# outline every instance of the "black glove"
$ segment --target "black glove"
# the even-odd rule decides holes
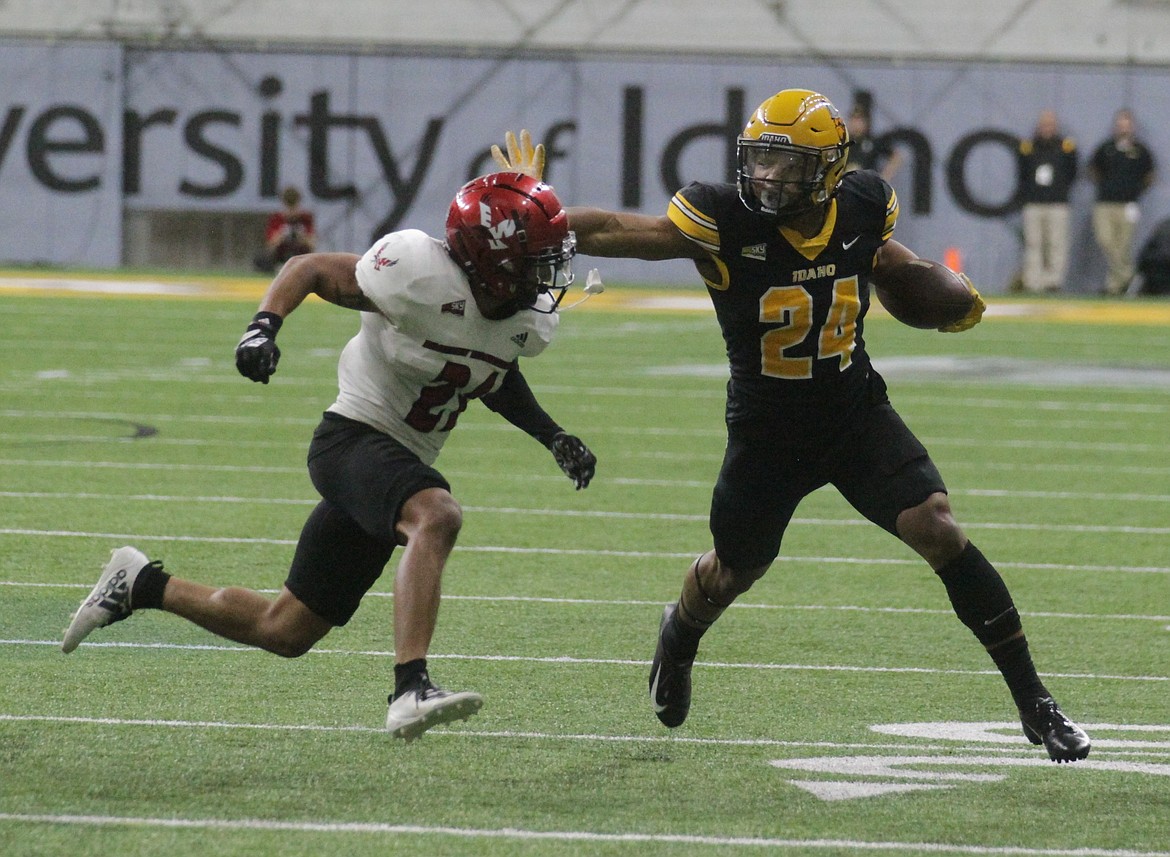
[[[284,319],[274,313],[262,311],[256,314],[237,346],[235,352],[237,369],[244,376],[254,381],[267,384],[271,375],[275,372],[280,356],[280,350],[274,342]]]
[[[555,435],[549,447],[562,471],[573,481],[578,490],[587,487],[595,472],[596,457],[579,438],[561,431]]]

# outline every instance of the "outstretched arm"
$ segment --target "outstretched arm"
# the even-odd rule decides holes
[[[356,276],[356,265],[360,257],[345,253],[315,253],[292,257],[282,268],[269,287],[256,313],[236,348],[235,355],[238,372],[251,380],[267,384],[279,361],[280,351],[276,344],[276,337],[285,317],[295,310],[311,293],[337,305],[361,311],[377,311],[375,306],[358,287]]]
[[[708,253],[686,238],[678,228],[665,216],[655,216],[626,212],[620,212],[588,207],[570,207],[565,210],[569,217],[570,227],[576,234],[578,250],[584,254],[605,257],[633,258],[652,261],[681,258],[692,259],[707,259]]]
[[[578,250],[583,254],[605,257],[631,258],[652,261],[681,258],[703,260],[708,259],[708,254],[689,240],[664,216],[652,216],[627,212],[618,212],[589,207],[568,207],[566,211],[577,240]],[[492,156],[498,165],[506,171],[516,171],[541,181],[546,160],[543,143],[534,145],[528,130],[522,130],[518,139],[510,130],[506,135],[506,154],[496,144],[491,147]]]

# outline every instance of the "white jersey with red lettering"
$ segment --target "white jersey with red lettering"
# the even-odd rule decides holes
[[[465,275],[449,255],[443,243],[416,229],[390,233],[375,243],[356,264],[359,289],[378,307],[378,312],[361,312],[361,330],[344,348],[338,366],[339,396],[329,410],[381,430],[417,454],[424,463],[431,465],[468,402],[498,388],[518,357],[538,355],[548,345],[559,321],[558,314],[524,310],[505,320],[487,320],[479,312]]]

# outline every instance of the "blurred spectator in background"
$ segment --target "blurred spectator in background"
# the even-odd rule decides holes
[[[1076,141],[1059,133],[1057,117],[1054,111],[1046,109],[1040,113],[1033,137],[1020,140],[1018,151],[1019,185],[1023,203],[1022,220],[1024,243],[1023,286],[1028,292],[1057,292],[1063,286],[1067,265],[1070,214],[1069,195],[1077,170]]]
[[[902,155],[886,141],[872,136],[871,131],[873,104],[873,94],[865,90],[856,90],[854,94],[854,100],[847,122],[847,126],[851,142],[846,171],[865,169],[875,170],[887,181],[891,181],[901,165]]]
[[[316,238],[313,214],[301,206],[302,195],[298,188],[289,185],[281,192],[282,208],[269,216],[265,231],[265,246],[255,257],[255,266],[259,271],[271,273],[294,256],[314,252],[316,245]]]
[[[1115,113],[1112,136],[1095,149],[1089,163],[1089,175],[1098,188],[1093,214],[1093,229],[1096,240],[1107,260],[1108,268],[1104,291],[1109,295],[1125,294],[1134,275],[1133,240],[1140,214],[1138,199],[1153,182],[1155,166],[1150,150],[1136,137],[1133,114],[1128,108],[1122,108]]]

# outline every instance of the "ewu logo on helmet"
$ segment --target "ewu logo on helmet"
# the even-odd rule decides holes
[[[488,230],[490,236],[489,243],[491,248],[497,250],[505,250],[507,245],[502,239],[512,237],[516,231],[515,221],[509,218],[501,221],[496,224],[492,224],[492,208],[481,200],[479,204],[480,214],[480,224]]]
[[[525,308],[544,313],[554,313],[567,288],[573,281],[571,261],[575,253],[575,239],[568,227],[568,218],[552,187],[522,173],[502,172],[479,177],[464,185],[456,195],[449,208],[446,226],[447,247],[451,256],[467,275],[473,292],[504,304],[496,310],[507,315]]]

